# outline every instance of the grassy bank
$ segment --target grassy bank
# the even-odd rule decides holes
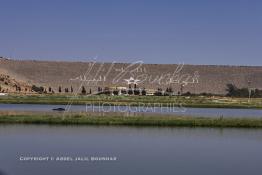
[[[194,97],[174,96],[171,97],[167,96],[107,96],[103,95],[99,96],[98,95],[90,96],[79,96],[73,97],[75,96],[57,95],[35,95],[29,96],[23,95],[25,96],[17,95],[11,95],[5,96],[0,98],[0,103],[7,104],[68,104],[68,102],[72,102],[72,104],[85,104],[102,105],[100,104],[107,105],[119,105],[142,106],[140,105],[153,106],[157,104],[162,106],[181,105],[185,107],[210,108],[251,108],[262,109],[262,98],[251,99],[248,103],[248,98],[237,98],[215,97],[208,97],[198,96]]]
[[[110,116],[90,116],[78,114],[67,114],[66,116],[49,114],[51,115],[45,115],[33,114],[31,115],[18,114],[14,115],[0,115],[0,123],[3,124],[45,124],[68,125],[114,125],[137,126],[146,126],[169,127],[219,127],[226,128],[224,127],[245,128],[262,128],[262,119],[246,119],[248,118],[243,119],[237,118],[239,119],[233,118],[202,118],[182,117],[176,116],[178,117],[150,117],[140,116],[132,117]]]

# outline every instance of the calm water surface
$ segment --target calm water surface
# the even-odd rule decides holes
[[[261,175],[262,171],[262,129],[220,129],[198,128],[151,128],[119,127],[63,126],[33,125],[0,125],[0,175],[11,175],[84,175],[88,174],[95,175],[125,175],[144,174],[153,175],[168,174],[172,175],[176,174],[183,175],[230,175],[234,174],[241,175]],[[47,156],[116,156],[118,161],[98,162],[23,162],[19,161],[19,156]]]
[[[214,117],[218,117],[222,116],[227,117],[247,117],[262,118],[262,110],[254,109],[232,109],[210,108],[179,108],[175,107],[173,108],[161,107],[163,108],[157,107],[151,108],[141,107],[115,106],[96,106],[76,105],[72,105],[69,111],[76,112],[86,112],[84,111],[93,112],[124,112],[122,113],[131,112],[148,113],[148,114],[152,113],[157,114],[170,114],[190,116]],[[66,105],[52,105],[30,104],[0,104],[0,111],[41,111],[45,112],[52,111],[53,108],[57,108],[61,107],[66,108]]]

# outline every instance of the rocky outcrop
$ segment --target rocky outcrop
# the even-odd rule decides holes
[[[16,80],[8,75],[0,73],[0,92],[5,93],[11,92],[14,93],[30,93],[31,91],[31,85],[27,83]]]

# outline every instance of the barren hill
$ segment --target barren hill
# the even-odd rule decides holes
[[[137,86],[152,89],[161,88],[165,90],[167,87],[171,87],[176,91],[181,91],[181,86],[183,92],[199,93],[203,92],[221,94],[225,94],[226,84],[231,83],[239,87],[249,87],[261,89],[262,87],[262,67],[258,66],[227,66],[205,65],[188,65],[166,64],[142,64],[138,63],[134,64],[122,63],[104,63],[82,62],[50,61],[17,60],[0,59],[0,69],[1,73],[9,76],[19,81],[32,85],[42,86],[46,88],[50,87],[56,92],[58,91],[58,87],[61,86],[63,90],[72,86],[74,90],[78,89],[82,86],[85,86],[87,90],[89,89],[96,90],[98,86],[103,87],[111,87],[122,86],[129,87],[128,82],[132,82],[133,78],[137,82]]]

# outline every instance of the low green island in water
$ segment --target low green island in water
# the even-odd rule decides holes
[[[224,128],[228,127],[241,128],[262,128],[262,119],[258,118],[225,118],[221,117],[219,118],[197,117],[173,116],[169,117],[145,116],[92,116],[81,114],[47,114],[43,115],[39,114],[2,114],[0,118],[0,124],[43,124],[66,125],[111,125],[134,126],[145,126],[168,127],[220,127]]]

